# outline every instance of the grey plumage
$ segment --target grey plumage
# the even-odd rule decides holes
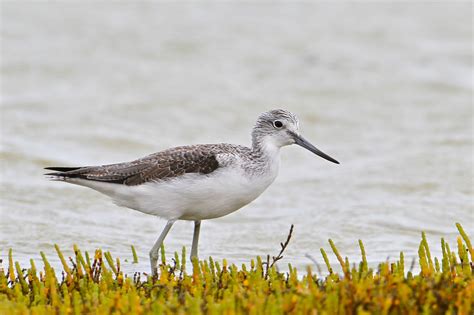
[[[269,134],[275,133],[275,128],[274,124],[275,120],[285,121],[292,123],[298,127],[299,125],[299,121],[297,117],[289,111],[279,109],[275,109],[261,114],[258,118],[252,131],[252,146],[253,150],[257,150],[261,147],[261,143],[264,137]]]
[[[277,119],[289,121],[298,125],[298,120],[294,114],[284,110],[274,110],[261,114],[254,127],[252,133],[252,148],[229,144],[207,144],[175,147],[129,162],[97,166],[73,167],[50,167],[44,168],[55,172],[44,174],[57,179],[63,179],[74,178],[133,186],[148,182],[159,181],[178,177],[187,173],[209,174],[221,167],[231,163],[237,156],[250,163],[241,164],[249,174],[257,174],[265,171],[265,158],[264,153],[261,149],[261,142],[266,135],[276,132],[273,122]]]
[[[243,159],[254,162],[246,164],[245,169],[250,173],[256,173],[264,167],[265,163],[260,151],[253,151],[249,148],[244,146],[220,143],[222,144],[206,144],[176,147],[155,153],[133,161],[120,163],[97,166],[71,167],[47,167],[44,169],[56,171],[44,174],[59,179],[78,178],[88,180],[120,184],[130,186],[139,185],[144,183],[164,180],[178,177],[187,173],[192,173],[209,174],[219,168],[232,163],[236,156],[241,156]]]
[[[77,178],[96,181],[128,185],[128,186],[139,185],[147,182],[164,180],[182,175],[188,173],[195,173],[208,174],[216,170],[220,166],[215,156],[219,154],[234,153],[239,150],[238,146],[227,144],[205,144],[203,145],[182,146],[169,149],[129,162],[97,166],[89,166],[69,169],[62,167],[49,167],[45,169],[60,171],[46,174],[45,175],[61,178]]]

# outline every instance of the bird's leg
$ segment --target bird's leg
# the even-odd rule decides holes
[[[153,276],[157,276],[158,272],[157,271],[157,264],[159,255],[159,251],[162,245],[164,240],[171,228],[175,221],[176,220],[169,220],[166,224],[165,228],[164,228],[159,237],[152,248],[149,253],[151,267],[151,271]]]
[[[200,230],[201,222],[200,220],[197,220],[193,222],[195,223],[194,227],[194,231],[192,244],[191,257],[190,255],[191,261],[194,257],[198,258],[198,243]]]

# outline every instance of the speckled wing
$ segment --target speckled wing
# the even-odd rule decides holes
[[[220,165],[215,156],[220,153],[213,150],[214,146],[204,145],[195,145],[197,146],[178,147],[153,154],[143,158],[130,162],[98,166],[67,168],[69,167],[49,167],[45,169],[57,171],[57,172],[45,174],[60,179],[78,178],[87,180],[121,184],[129,186],[139,185],[147,182],[151,182],[175,178],[187,173],[192,173],[209,174],[216,170]]]

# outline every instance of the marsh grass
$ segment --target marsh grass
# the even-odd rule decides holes
[[[9,249],[7,267],[0,269],[0,314],[144,314],[148,313],[171,314],[340,314],[472,314],[474,301],[474,283],[473,279],[474,253],[470,240],[460,224],[456,224],[460,234],[457,239],[456,251],[452,251],[448,243],[441,239],[442,258],[432,257],[425,233],[423,232],[418,250],[419,274],[406,270],[404,256],[402,251],[398,260],[381,262],[375,270],[368,266],[364,246],[360,240],[361,261],[354,265],[340,254],[333,241],[329,239],[329,246],[343,272],[336,273],[330,263],[330,257],[322,247],[321,253],[329,274],[319,278],[309,266],[301,276],[296,269],[288,264],[288,272],[279,272],[276,266],[290,240],[292,228],[278,255],[261,260],[260,256],[240,268],[226,261],[218,262],[212,259],[187,261],[184,247],[181,254],[175,253],[171,259],[167,259],[162,248],[162,257],[158,276],[154,278],[144,273],[124,274],[119,259],[99,249],[92,255],[74,246],[74,256],[65,258],[58,246],[54,246],[63,269],[58,272],[53,269],[45,255],[41,253],[44,267],[39,271],[32,259],[26,268],[13,260],[13,250]],[[132,248],[133,258],[137,261],[136,251]]]

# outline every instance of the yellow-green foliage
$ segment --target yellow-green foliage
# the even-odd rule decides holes
[[[8,267],[0,272],[0,314],[104,314],[117,313],[144,314],[148,313],[163,314],[289,314],[467,314],[472,314],[474,309],[473,248],[467,235],[457,223],[460,234],[457,240],[457,252],[451,251],[449,246],[442,238],[441,245],[443,255],[441,260],[432,257],[424,232],[418,251],[420,273],[415,275],[410,271],[406,272],[403,252],[398,261],[380,263],[376,271],[368,267],[363,242],[359,241],[362,259],[358,265],[350,265],[347,258],[343,259],[333,241],[329,240],[330,247],[342,269],[342,274],[334,273],[325,250],[320,249],[330,274],[324,278],[318,278],[309,267],[301,276],[290,264],[288,273],[280,273],[271,263],[268,255],[265,262],[258,257],[250,262],[250,266],[243,265],[239,268],[226,262],[218,263],[211,258],[201,261],[186,262],[184,249],[181,257],[176,253],[170,263],[163,258],[157,279],[137,274],[130,276],[123,273],[118,259],[114,260],[110,253],[97,250],[92,258],[74,247],[75,256],[66,260],[56,245],[56,250],[62,265],[62,272],[55,272],[42,252],[44,270],[38,271],[32,259],[29,268],[23,270],[18,262],[14,263],[11,249],[8,256]],[[287,242],[278,256],[272,259],[279,259]]]

